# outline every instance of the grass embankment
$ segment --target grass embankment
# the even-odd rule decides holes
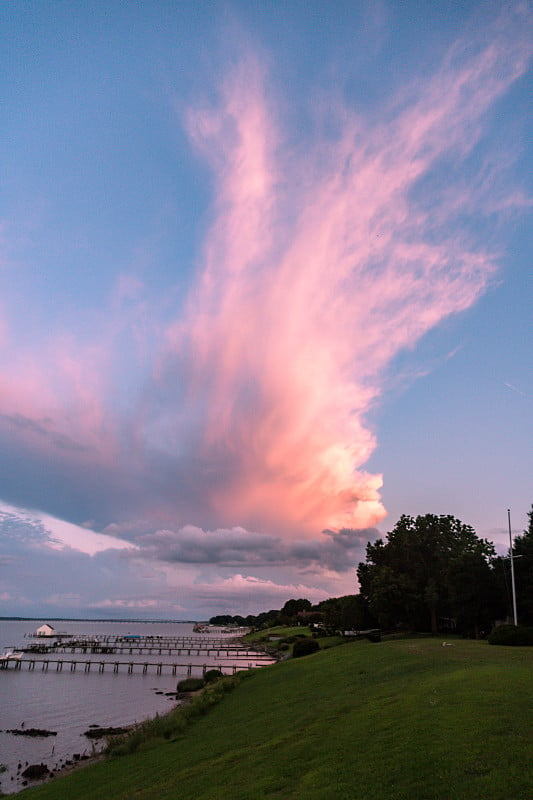
[[[245,642],[253,643],[264,642],[278,638],[281,639],[296,635],[299,636],[310,636],[311,632],[307,626],[295,626],[291,627],[287,626],[278,626],[274,627],[252,632],[243,637]]]
[[[254,645],[258,645],[275,654],[276,652],[285,650],[292,651],[292,646],[297,638],[311,637],[311,632],[308,626],[278,626],[264,630],[252,632],[243,637],[244,641]],[[341,635],[319,636],[318,641],[322,650],[347,642]],[[283,646],[287,643],[287,647]]]
[[[202,716],[186,727],[177,739],[88,767],[18,796],[23,800],[167,800],[252,800],[257,797],[290,800],[411,800],[531,800],[533,789],[530,755],[532,737],[531,696],[533,649],[492,647],[484,643],[456,640],[453,647],[442,647],[439,640],[417,639],[374,643],[362,641],[257,670]]]

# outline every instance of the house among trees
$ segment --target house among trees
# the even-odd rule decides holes
[[[45,623],[36,630],[36,636],[43,637],[47,637],[56,635],[55,629],[49,624]]]

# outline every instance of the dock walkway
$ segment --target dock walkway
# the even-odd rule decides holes
[[[45,654],[76,653],[132,655],[186,656],[198,656],[232,658],[252,658],[256,660],[270,660],[270,656],[262,651],[257,651],[245,646],[221,646],[208,643],[185,647],[162,645],[158,643],[136,644],[122,643],[61,642],[56,645],[34,645],[22,648],[22,652],[29,654]]]
[[[179,647],[183,648],[200,646],[208,643],[215,647],[244,646],[240,637],[230,636],[223,637],[199,636],[175,636],[177,637],[150,635],[124,635],[120,636],[105,634],[78,635],[72,634],[64,635],[60,634],[45,637],[28,634],[25,638],[34,640],[40,646],[53,647],[59,644],[75,644],[80,643],[110,645],[110,646],[133,643],[144,646]]]
[[[74,673],[79,668],[88,674],[92,670],[101,674],[107,670],[116,674],[125,671],[129,674],[137,673],[145,675],[151,672],[158,675],[169,674],[175,676],[179,673],[185,673],[189,678],[195,671],[205,674],[208,669],[218,669],[224,674],[234,674],[239,671],[253,668],[253,663],[236,663],[232,664],[200,665],[188,663],[127,661],[60,659],[38,658],[2,658],[0,662],[0,670],[12,669],[21,670],[26,667],[33,672],[38,664],[43,672],[48,672],[51,666],[55,666],[56,672],[62,672],[64,667]]]

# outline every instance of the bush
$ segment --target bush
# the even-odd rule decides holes
[[[305,656],[315,652],[319,650],[320,646],[317,640],[307,637],[305,639],[301,639],[295,642],[292,654],[294,658]]]
[[[223,673],[218,669],[210,669],[205,672],[204,679],[206,683],[211,683],[218,680],[223,677]]]
[[[182,680],[178,682],[177,687],[177,692],[191,692],[200,690],[204,687],[205,683],[203,678],[195,678],[191,677]]]
[[[489,635],[488,640],[489,644],[496,645],[519,646],[533,646],[533,628],[524,626],[506,625],[501,625],[494,628]]]

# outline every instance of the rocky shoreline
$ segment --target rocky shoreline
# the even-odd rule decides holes
[[[45,782],[78,769],[97,763],[107,757],[103,749],[99,751],[93,750],[92,754],[80,753],[74,753],[71,759],[67,759],[60,767],[50,768],[46,763],[34,764],[27,764],[22,772],[22,764],[18,764],[18,777],[23,779],[21,783],[22,788],[41,783]],[[91,724],[83,735],[93,741],[131,733],[143,724],[142,722],[137,725],[133,725],[121,727],[106,727],[95,724]],[[178,701],[177,705],[182,707],[190,703],[193,698],[202,693],[202,688],[195,691],[164,693],[174,695]],[[55,732],[46,732],[46,735],[55,735]]]
[[[82,735],[93,742],[93,751],[89,754],[85,752],[73,753],[71,757],[60,761],[54,766],[44,762],[30,764],[19,762],[16,771],[16,778],[22,790],[30,785],[36,785],[84,766],[95,763],[104,757],[103,750],[97,752],[94,748],[94,741],[117,735],[121,735],[131,732],[136,726],[108,727],[92,724]],[[18,736],[43,737],[56,736],[58,732],[32,728],[22,728],[18,729],[8,729],[3,732]]]
[[[33,728],[21,728],[17,729],[8,729],[4,732],[12,735],[19,736],[38,737],[42,738],[52,736],[57,736],[57,732],[43,729]]]

